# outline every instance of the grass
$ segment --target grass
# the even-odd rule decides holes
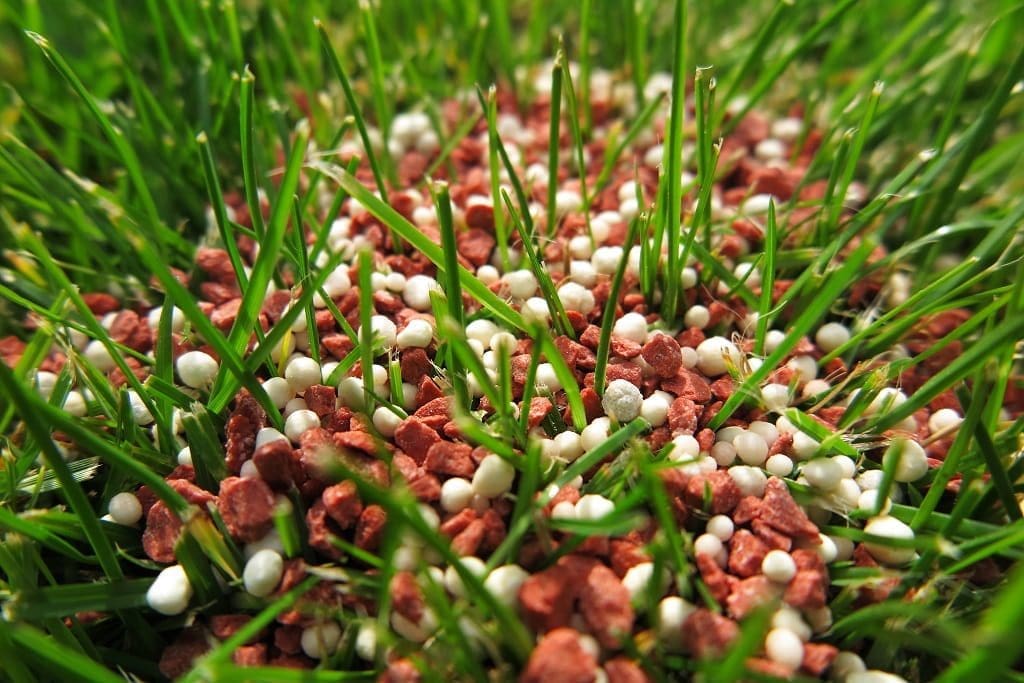
[[[177,409],[201,486],[214,489],[224,474],[222,429],[235,393],[248,389],[279,429],[284,420],[257,378],[282,373],[271,350],[292,341],[291,325],[305,312],[309,345],[326,362],[312,318],[312,298],[342,258],[325,248],[333,214],[352,196],[395,240],[423,253],[437,268],[447,299],[438,329],[467,439],[503,455],[518,471],[508,536],[490,562],[512,562],[528,539],[561,534],[569,549],[589,535],[621,533],[643,512],[660,523],[649,551],[688,600],[710,600],[692,568],[692,525],[679,529],[658,471],[666,463],[639,439],[649,427],[641,418],[618,427],[604,443],[571,464],[552,466],[512,408],[510,358],[497,352],[493,380],[464,337],[464,323],[482,316],[535,341],[524,392],[531,398],[539,364],[548,361],[565,389],[574,431],[584,427],[581,389],[550,338],[554,332],[575,336],[540,253],[562,218],[555,212],[559,170],[589,168],[581,196],[588,206],[617,178],[636,174],[635,141],[654,126],[665,149],[659,192],[641,200],[624,246],[642,245],[641,284],[649,306],[677,329],[686,310],[682,268],[698,268],[701,287],[723,286],[757,315],[752,348],[764,361],[753,372],[734,367],[736,388],[711,423],[716,427],[756,406],[761,385],[824,320],[844,321],[853,337],[819,362],[842,361],[851,372],[830,393],[794,404],[786,415],[830,452],[880,463],[892,429],[939,396],[952,396],[965,416],[945,461],[922,482],[900,485],[885,467],[882,489],[904,494],[891,513],[915,529],[918,555],[907,567],[882,572],[834,563],[830,642],[861,649],[870,664],[915,680],[1021,680],[1022,622],[1021,419],[999,412],[1020,385],[1024,302],[1024,163],[1020,159],[1024,54],[1016,35],[1024,7],[1011,0],[983,0],[970,8],[942,2],[726,3],[719,0],[556,3],[496,0],[487,3],[341,2],[94,3],[12,0],[0,8],[0,332],[28,343],[17,367],[0,366],[0,577],[2,681],[159,679],[155,662],[184,619],[156,617],[143,600],[155,567],[141,551],[138,531],[100,519],[112,494],[144,484],[186,523],[178,555],[195,584],[199,615],[245,610],[254,620],[198,661],[188,680],[374,680],[381,662],[359,662],[346,645],[330,667],[301,675],[275,666],[253,673],[230,661],[236,646],[302,600],[312,577],[278,598],[235,604],[217,585],[238,579],[242,559],[216,517],[207,521],[163,478],[175,465]],[[484,131],[497,235],[519,240],[553,318],[552,330],[536,329],[457,261],[456,230],[445,188],[437,192],[442,244],[435,244],[389,204],[398,169],[386,150],[392,119],[411,108],[428,111],[443,146],[429,174],[452,173],[451,155],[464,138]],[[368,595],[386,595],[387,582],[404,533],[457,569],[469,597],[447,603],[439,584],[427,591],[444,627],[418,650],[390,640],[423,666],[427,680],[480,674],[481,662],[510,678],[527,661],[533,640],[520,617],[455,560],[447,539],[428,526],[405,491],[386,491],[352,473],[365,500],[383,505],[394,525],[380,551],[365,551],[347,578]],[[737,278],[714,245],[728,225],[713,209],[712,185],[734,172],[721,146],[748,111],[783,113],[798,104],[823,135],[803,183],[820,182],[822,198],[773,201],[765,216],[750,216],[765,236],[744,259],[762,271],[761,288]],[[510,91],[522,109],[533,100],[532,84],[516,74],[550,56],[551,98],[546,105],[549,143],[545,197],[533,197],[498,130],[498,94]],[[231,331],[216,329],[172,267],[191,275],[196,244],[226,247],[243,301]],[[83,294],[114,288],[132,305],[163,305],[153,356],[126,348],[90,313]],[[185,334],[212,347],[222,368],[210,391],[193,395],[174,385],[171,307],[184,314]],[[541,512],[549,490],[586,472],[589,486],[616,501],[616,513],[599,522],[550,522]],[[372,258],[359,257],[362,338],[332,302],[327,308],[356,346],[332,373],[332,383],[360,363],[373,406],[372,364],[383,362],[369,328]],[[623,120],[603,127],[592,101],[592,77],[605,68],[636,87]],[[885,354],[912,338],[920,318],[963,308],[971,314],[950,335],[906,359]],[[903,373],[960,348],[899,405],[869,414],[871,396]],[[739,641],[708,678],[743,676],[768,624],[762,614],[746,621]],[[887,284],[894,273],[910,274],[915,285],[905,302],[886,303],[884,291],[849,315],[849,294],[865,279]],[[128,379],[119,390],[67,339],[72,332],[98,339]],[[625,650],[657,655],[650,674],[670,679],[701,668],[637,637]],[[34,388],[37,369],[55,344],[70,359],[48,400]],[[868,609],[854,609],[855,588],[882,575],[901,581],[892,598]],[[289,311],[265,332],[258,321],[266,291],[296,285]],[[299,510],[276,518],[289,556],[310,555]],[[593,388],[603,393],[615,318],[612,304],[602,317]],[[481,103],[452,126],[437,103],[475,90]],[[834,432],[814,419],[856,388],[862,393]],[[72,386],[89,391],[89,416],[75,419],[59,407]],[[966,574],[982,559],[993,559],[1004,575],[994,586],[972,582]],[[239,193],[252,219],[251,229],[236,223],[223,193]],[[857,512],[825,528],[836,535],[862,539]],[[126,389],[135,392],[154,419],[153,428],[136,425]],[[649,75],[664,70],[672,75],[669,93],[644,94]],[[261,251],[246,271],[237,237],[258,239]],[[388,361],[392,407],[401,404],[400,366]],[[474,411],[470,377],[495,409],[493,416]],[[609,281],[615,303],[628,276],[626,255]],[[544,235],[534,230],[532,200],[547,205]],[[355,141],[361,158],[343,164],[332,152]],[[150,379],[136,380],[127,359],[150,368]],[[763,346],[771,329],[784,334],[771,354]],[[109,613],[95,624],[75,615],[88,609]],[[476,640],[457,627],[465,618],[482,631]],[[348,639],[362,615],[347,610]],[[605,144],[596,163],[590,145],[600,135]],[[849,192],[862,186],[866,199],[854,207]],[[697,173],[693,189],[682,186],[683,171]],[[773,285],[790,284],[780,299],[772,299]],[[511,261],[502,239],[499,263]]]

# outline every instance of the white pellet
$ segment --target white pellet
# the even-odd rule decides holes
[[[602,519],[614,512],[615,506],[614,502],[598,494],[589,494],[581,497],[575,505],[576,518],[580,520],[589,521],[597,521]]]
[[[243,581],[246,591],[252,595],[259,597],[265,597],[271,594],[276,588],[282,577],[284,565],[281,555],[272,549],[262,549],[252,555],[246,563],[243,572]]]
[[[489,498],[493,498],[506,493],[510,490],[515,477],[515,468],[501,457],[493,453],[487,455],[480,463],[472,479],[472,487],[475,494]]]
[[[730,341],[720,336],[706,339],[699,344],[697,348],[698,361],[697,366],[699,370],[710,377],[715,377],[726,373],[730,366],[739,367],[743,359],[742,352]]]
[[[795,576],[797,568],[795,562],[789,553],[778,549],[768,551],[761,564],[761,571],[768,579],[776,583],[786,584]]]
[[[706,532],[720,539],[720,541],[725,542],[731,538],[734,532],[734,522],[729,516],[720,514],[711,517],[708,521],[706,527]]]
[[[136,495],[130,492],[122,492],[113,496],[108,503],[108,512],[115,523],[125,526],[134,526],[142,517],[143,511],[141,503]]]
[[[337,622],[329,621],[312,625],[303,630],[300,641],[303,652],[312,659],[323,659],[328,657],[336,651],[341,637],[341,630]]]
[[[518,591],[529,575],[523,568],[517,565],[511,564],[498,567],[491,571],[484,581],[484,586],[496,600],[510,607],[518,604]]]
[[[474,494],[473,486],[469,480],[458,477],[454,477],[445,481],[441,486],[440,505],[445,511],[455,513],[469,506]]]
[[[958,426],[962,423],[963,419],[955,410],[948,408],[943,408],[930,415],[928,421],[929,430],[934,434],[948,429],[952,429]]]
[[[575,282],[567,282],[558,289],[558,296],[564,308],[568,311],[576,311],[584,315],[590,314],[596,306],[596,302],[593,292],[586,287]]]
[[[431,310],[430,296],[431,291],[441,291],[440,285],[433,278],[423,275],[414,275],[407,279],[405,289],[403,293],[403,299],[408,306],[418,311],[427,311]]]
[[[185,570],[181,565],[176,564],[165,568],[160,572],[147,591],[146,597],[147,603],[153,610],[168,616],[180,614],[186,610],[193,591]]]
[[[850,340],[851,336],[850,330],[843,324],[836,322],[831,322],[824,325],[818,329],[815,336],[815,340],[817,344],[824,352],[828,353],[838,348]]]
[[[311,358],[300,355],[289,362],[285,370],[285,378],[293,393],[300,394],[311,386],[319,383],[322,379],[322,372],[319,364]]]
[[[309,430],[320,426],[320,421],[318,416],[313,412],[309,410],[297,410],[289,415],[286,419],[285,424],[285,435],[294,443],[298,443],[302,434]]]
[[[635,385],[625,379],[616,379],[609,383],[602,399],[602,407],[608,416],[620,422],[627,422],[636,418],[640,415],[643,399],[641,392]]]
[[[765,640],[765,651],[769,659],[784,666],[794,669],[800,668],[803,658],[803,644],[798,635],[787,629],[781,628],[774,628],[768,634]]]
[[[372,419],[374,426],[381,435],[386,438],[391,438],[403,420],[391,410],[382,406],[375,409]]]
[[[764,466],[769,473],[775,476],[782,477],[786,477],[792,472],[794,465],[793,460],[788,456],[782,453],[778,453],[768,458]]]
[[[658,394],[653,394],[642,401],[640,412],[641,417],[648,421],[652,426],[657,427],[663,425],[667,419],[667,415],[670,405],[668,401],[662,396]]]
[[[870,519],[863,529],[866,534],[899,541],[912,541],[914,537],[914,532],[909,526],[894,517],[886,516],[881,516]],[[895,547],[882,542],[863,541],[863,545],[874,558],[883,564],[894,566],[902,565],[910,561],[915,555],[914,549],[910,547]]]
[[[735,449],[737,455],[745,464],[759,467],[763,465],[768,455],[768,445],[760,435],[754,432],[748,431],[744,431],[733,439],[732,445]]]
[[[787,386],[782,384],[772,383],[764,386],[761,390],[761,396],[763,407],[772,412],[781,413],[789,406],[789,390]]]
[[[927,475],[929,468],[926,452],[917,442],[911,439],[905,439],[898,442],[886,451],[883,457],[883,467],[888,468],[895,458],[896,464],[892,475],[895,481],[903,483],[915,482]]]
[[[829,457],[820,457],[808,461],[803,467],[801,472],[811,486],[824,491],[831,491],[835,489],[843,478],[843,470],[841,465]]]

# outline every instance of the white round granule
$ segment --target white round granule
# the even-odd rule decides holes
[[[755,433],[761,436],[769,447],[776,442],[779,435],[778,429],[773,423],[761,420],[751,422],[748,426],[748,431]]]
[[[558,450],[558,454],[560,458],[568,462],[574,461],[580,457],[584,451],[581,441],[581,436],[575,432],[569,431],[565,431],[556,435],[553,440]]]
[[[795,634],[804,642],[809,641],[813,633],[810,627],[805,621],[799,611],[787,605],[783,604],[773,615],[771,621],[772,628],[779,628],[788,630]]]
[[[795,562],[789,553],[779,549],[775,549],[768,552],[762,561],[761,568],[762,573],[770,580],[775,583],[786,584],[795,576],[797,568]]]
[[[585,452],[589,452],[605,441],[609,437],[610,422],[608,418],[597,418],[584,428],[580,435],[581,446]]]
[[[424,275],[414,275],[407,279],[405,289],[403,293],[403,299],[408,306],[418,311],[427,311],[431,310],[430,291],[441,291],[441,287],[434,278]]]
[[[735,526],[733,521],[729,516],[720,514],[711,517],[708,521],[706,527],[706,532],[720,539],[720,541],[725,542],[731,538],[734,532]]]
[[[813,379],[806,383],[801,392],[801,396],[805,398],[812,397],[828,391],[831,389],[831,385],[827,380],[821,379]]]
[[[911,439],[905,439],[887,449],[883,457],[883,467],[887,469],[895,458],[896,462],[893,477],[895,481],[903,483],[915,482],[927,475],[929,468],[926,452],[917,442]]]
[[[193,465],[191,451],[190,447],[186,446],[177,452],[176,460],[177,464],[183,466],[187,465],[189,466]]]
[[[363,623],[360,627],[357,633],[354,645],[354,649],[357,655],[362,659],[366,661],[373,661],[376,657],[378,638],[376,624],[372,620]]]
[[[83,355],[89,363],[102,373],[106,373],[111,371],[116,367],[116,363],[104,345],[99,340],[93,340],[86,345],[83,351]]]
[[[345,377],[339,384],[338,391],[339,398],[343,406],[358,410],[363,408],[365,401],[365,391],[362,377]]]
[[[500,328],[493,322],[489,320],[481,318],[470,322],[466,325],[465,333],[468,340],[476,340],[486,349],[491,348],[494,336],[500,332]],[[520,272],[529,272],[527,271],[517,271]]]
[[[443,583],[447,591],[456,597],[465,597],[468,593],[464,582],[457,568],[453,565],[449,565],[444,571]],[[460,557],[459,564],[472,575],[478,578],[483,577],[486,570],[486,565],[482,560],[474,556]]]
[[[720,537],[710,533],[704,533],[697,537],[694,542],[694,551],[695,555],[708,555],[716,559],[725,552],[725,547]]]
[[[458,512],[469,506],[474,494],[474,490],[470,481],[466,479],[458,477],[454,477],[447,480],[442,484],[440,494],[440,505],[445,511],[453,513]]]
[[[287,437],[276,429],[271,427],[266,427],[259,430],[256,435],[254,448],[258,449],[262,446],[273,441],[280,440],[288,441]]]
[[[684,323],[687,327],[703,329],[707,327],[710,322],[710,311],[706,307],[699,305],[694,305],[688,309],[684,317]]]
[[[203,389],[210,385],[217,376],[219,366],[212,356],[201,351],[189,351],[180,355],[175,365],[178,370],[178,376],[183,384],[194,389]]]
[[[773,628],[768,634],[765,640],[765,651],[768,658],[777,663],[795,670],[800,667],[803,659],[803,643],[797,634],[785,628]]]
[[[859,503],[859,499],[862,494],[860,488],[853,479],[844,477],[838,480],[837,486],[830,493],[847,507],[851,509],[857,507]]]
[[[558,289],[558,295],[562,304],[567,311],[576,311],[584,315],[587,315],[592,312],[596,305],[595,297],[592,291],[582,285],[572,282],[567,282]]]
[[[684,289],[689,289],[695,287],[698,281],[698,276],[696,270],[691,267],[684,267],[681,272],[680,277],[680,286]]]
[[[285,378],[294,393],[301,394],[311,386],[319,383],[322,379],[322,372],[319,364],[310,357],[300,356],[291,360],[287,365],[285,371]]]
[[[150,424],[154,421],[153,417],[139,395],[131,389],[128,393],[129,400],[134,420],[140,426],[146,426]]]
[[[108,512],[115,523],[125,526],[134,526],[142,517],[143,511],[141,503],[135,494],[128,492],[122,492],[113,496],[108,503]]]
[[[895,674],[879,670],[865,670],[851,673],[844,678],[845,683],[907,683],[906,679]]]
[[[276,588],[282,577],[284,565],[281,555],[272,549],[262,549],[252,555],[246,563],[243,572],[243,582],[247,592],[257,597],[265,597],[271,594]]]
[[[597,272],[589,259],[585,260],[575,260],[570,262],[569,269],[569,278],[573,281],[585,287],[591,288],[596,284],[597,278]]]
[[[857,475],[857,466],[855,461],[851,457],[843,455],[832,456],[832,460],[840,467],[842,478],[852,479]]]
[[[786,366],[795,372],[799,377],[800,381],[806,383],[816,378],[818,370],[817,362],[812,356],[806,355],[800,355],[792,358],[787,362]]]
[[[382,406],[375,409],[372,420],[374,426],[381,435],[386,438],[391,438],[403,420],[391,410]]]
[[[869,520],[864,528],[864,533],[886,539],[901,541],[913,541],[914,533],[910,527],[898,519],[888,516],[879,516]],[[898,547],[887,544],[884,540],[880,542],[864,541],[863,545],[874,558],[883,564],[894,566],[902,565],[910,561],[916,553],[912,547]]]
[[[519,589],[529,576],[523,568],[514,564],[499,566],[491,571],[484,581],[484,587],[497,601],[510,607],[517,604]]]
[[[302,434],[309,430],[320,426],[320,421],[318,416],[313,412],[309,410],[296,410],[287,417],[285,423],[285,435],[294,443],[298,443]]]
[[[428,321],[421,318],[416,318],[408,322],[401,332],[398,332],[395,339],[397,343],[397,347],[401,350],[408,348],[425,348],[429,346],[433,338],[434,329]]]
[[[239,477],[245,479],[250,479],[259,478],[260,474],[254,461],[250,459],[244,462],[239,469]]]
[[[767,481],[767,477],[759,468],[742,465],[734,465],[727,470],[729,474],[740,489],[742,496],[748,496],[763,497]]]
[[[799,460],[804,460],[813,457],[817,452],[820,446],[819,442],[803,432],[798,431],[793,434],[793,442],[791,451],[795,458]]]
[[[661,639],[669,641],[673,645],[679,645],[683,622],[697,609],[694,605],[677,596],[669,596],[661,600],[658,607],[658,634]]]
[[[772,475],[780,477],[785,477],[792,473],[794,465],[793,460],[788,456],[782,453],[778,453],[768,458],[764,466],[767,471]]]
[[[814,548],[818,554],[827,565],[839,559],[839,549],[833,539],[833,537],[819,533],[820,544]]]
[[[406,280],[405,275],[396,271],[390,273],[385,276],[385,287],[388,291],[399,293],[405,290]]]
[[[764,386],[761,390],[761,400],[764,407],[771,412],[781,413],[789,406],[789,390],[787,386],[782,384],[772,383]]]
[[[84,417],[88,412],[87,404],[82,394],[78,391],[71,390],[67,394],[63,402],[62,409],[70,415],[76,417]]]
[[[631,421],[640,415],[643,399],[641,392],[634,384],[624,379],[617,379],[610,382],[606,388],[602,400],[602,407],[608,416],[622,423]]]
[[[697,366],[699,370],[709,377],[714,377],[727,373],[729,366],[738,367],[742,363],[743,355],[736,345],[723,337],[717,336],[706,339],[699,344],[697,348],[698,361]]]
[[[491,453],[485,456],[478,466],[472,480],[472,487],[475,494],[488,498],[493,498],[508,492],[511,488],[515,477],[515,469],[512,465],[496,454]]]
[[[879,493],[879,489],[869,489],[861,492],[858,497],[856,507],[860,510],[866,512],[873,512],[877,506]],[[891,509],[892,501],[887,497],[883,502],[880,508],[881,515],[887,514]]]
[[[271,401],[278,409],[282,409],[294,396],[294,391],[286,378],[282,377],[273,377],[264,381],[262,385]]]
[[[724,441],[717,441],[712,446],[710,454],[715,460],[718,465],[723,467],[727,467],[733,464],[736,458],[736,450],[732,443]]]
[[[646,604],[646,599],[648,595],[649,586],[654,578],[654,564],[651,562],[642,562],[630,567],[622,578],[622,583],[629,593],[631,600],[634,604],[642,605]]]
[[[555,202],[557,214],[562,215],[566,213],[579,211],[583,205],[583,200],[578,192],[570,190],[560,190],[556,192]]]
[[[841,465],[829,457],[821,457],[810,460],[804,465],[801,472],[811,486],[823,491],[833,491],[843,479],[843,469]]]
[[[546,302],[542,297],[531,297],[524,302],[521,308],[521,314],[525,322],[530,323],[536,323],[542,325],[548,325],[551,315]]]
[[[768,212],[771,201],[775,199],[771,194],[762,193],[753,195],[746,199],[741,206],[742,213],[749,215],[752,214],[762,214]]]
[[[397,326],[390,318],[380,315],[372,315],[370,321],[370,325],[373,337],[381,343],[385,349],[395,347],[397,334]],[[363,339],[363,331],[361,326],[357,332],[360,339]]]
[[[538,283],[536,278],[530,270],[521,269],[505,273],[502,279],[510,294],[513,298],[523,300],[533,296],[537,292]]]
[[[783,117],[772,122],[770,130],[772,137],[787,142],[791,142],[797,139],[803,130],[803,122],[800,118],[794,117]]]
[[[600,274],[612,275],[616,270],[623,256],[624,251],[622,247],[616,246],[603,246],[596,249],[591,258],[591,263],[594,269]]]
[[[768,454],[768,445],[765,441],[759,434],[749,431],[744,431],[733,439],[732,445],[735,449],[737,455],[745,464],[759,467],[764,464]]]
[[[304,399],[299,396],[288,401],[282,412],[283,416],[287,419],[291,414],[299,410],[306,410],[308,407]]]
[[[955,410],[948,408],[943,408],[933,413],[929,416],[928,423],[929,430],[933,434],[949,429],[952,429],[961,424],[963,419]]]
[[[615,507],[614,502],[603,496],[596,494],[588,494],[583,496],[576,502],[575,507],[576,518],[580,520],[589,521],[597,521],[606,517],[614,511]]]
[[[571,520],[577,519],[576,508],[574,504],[566,500],[563,500],[552,507],[550,515],[552,519]]]
[[[183,566],[176,564],[163,569],[148,589],[146,595],[147,604],[154,610],[162,614],[170,616],[180,614],[186,610],[193,590]]]
[[[300,641],[303,652],[312,659],[322,659],[328,657],[336,651],[341,637],[341,630],[337,622],[329,621],[307,627],[302,632]]]
[[[477,278],[484,284],[489,286],[499,281],[500,281],[500,274],[496,267],[489,264],[484,264],[477,269],[476,274]]]
[[[669,455],[670,459],[676,462],[692,461],[700,456],[700,444],[692,435],[686,434],[681,434],[674,437],[672,440],[673,447]]]
[[[654,427],[662,426],[666,421],[670,404],[662,395],[653,394],[642,401],[640,415]]]
[[[773,138],[767,138],[757,143],[754,150],[755,156],[764,161],[772,161],[782,159],[786,154],[786,149],[785,145],[781,140]]]
[[[831,322],[824,325],[818,329],[815,336],[815,340],[817,344],[824,352],[828,353],[838,348],[850,340],[851,336],[850,330],[843,324],[836,322]]]
[[[648,335],[646,318],[642,315],[631,311],[615,321],[612,331],[612,335],[641,344],[645,343]]]
[[[584,259],[589,260],[593,253],[593,244],[591,238],[585,235],[578,235],[573,237],[569,240],[568,247],[570,257],[577,260]]]

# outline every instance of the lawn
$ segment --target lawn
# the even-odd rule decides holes
[[[1024,302],[1024,6],[1018,2],[515,1],[0,0],[0,680],[446,681],[835,680],[855,682],[1024,680],[1023,362]]]

